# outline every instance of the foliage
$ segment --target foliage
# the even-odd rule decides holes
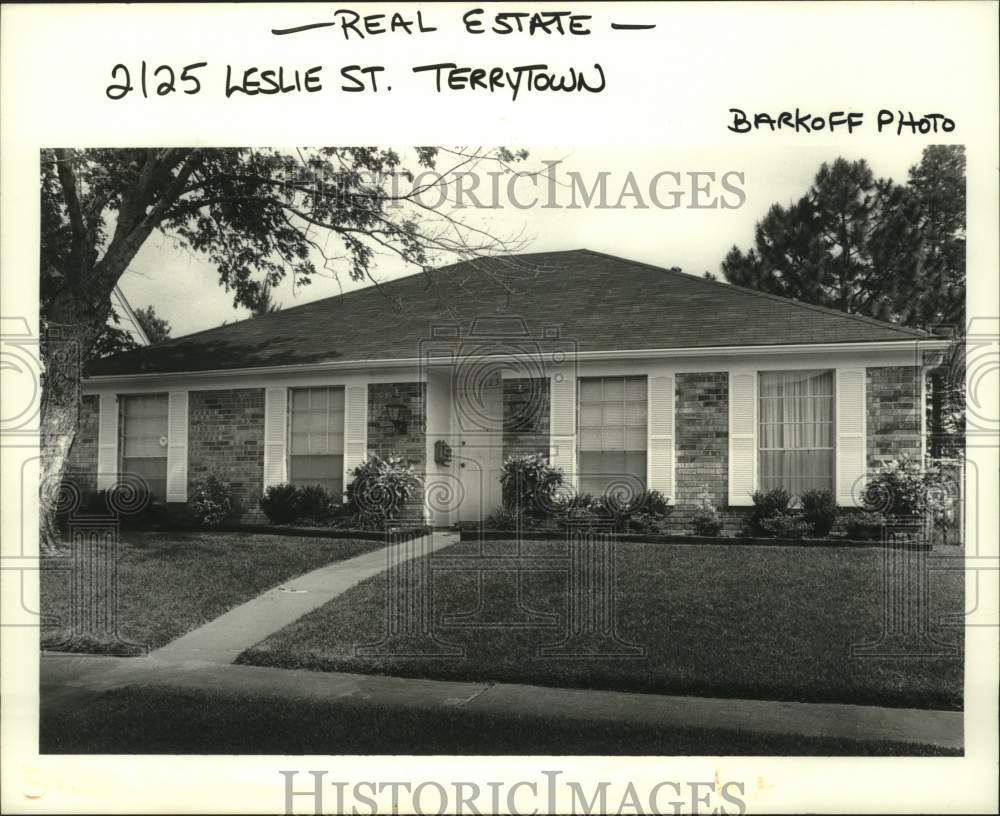
[[[786,539],[800,539],[809,535],[812,529],[810,523],[798,513],[775,515],[761,520],[761,526],[766,535]]]
[[[947,493],[947,476],[939,465],[932,463],[924,468],[915,460],[904,454],[897,458],[886,462],[867,482],[862,495],[862,502],[867,509],[881,512],[893,517],[921,517],[927,514],[936,519],[941,515],[945,507],[945,497]]]
[[[764,526],[764,522],[777,516],[788,515],[792,498],[788,491],[782,485],[766,491],[755,491],[752,496],[753,508],[748,519],[748,527],[750,536],[767,536],[771,534]]]
[[[391,520],[388,517],[381,509],[374,508],[372,509],[361,509],[352,513],[344,519],[343,523],[347,528],[352,529],[370,531],[380,531],[385,529]]]
[[[508,457],[503,463],[500,476],[504,506],[511,508],[527,515],[540,516],[548,513],[558,506],[557,495],[558,488],[563,484],[564,478],[562,470],[549,464],[545,456],[536,453]]]
[[[807,524],[811,533],[818,537],[827,537],[836,523],[838,508],[834,494],[829,489],[814,489],[805,491],[799,496],[802,512],[802,517]]]
[[[485,522],[488,529],[500,531],[513,531],[522,527],[525,521],[524,514],[517,510],[507,505],[502,505],[493,510]]]
[[[667,515],[641,511],[630,514],[624,521],[625,532],[632,533],[665,535],[671,532]]]
[[[254,308],[265,291],[290,276],[296,286],[308,285],[316,274],[368,279],[380,253],[397,256],[403,263],[425,269],[443,260],[472,259],[517,249],[521,244],[469,226],[449,210],[422,200],[429,187],[446,198],[458,181],[484,163],[501,174],[528,155],[524,150],[415,147],[404,157],[393,149],[369,147],[295,148],[297,149],[172,147],[155,148],[43,149],[40,156],[40,353],[46,374],[41,397],[40,428],[47,437],[72,439],[79,425],[81,360],[91,360],[100,342],[105,352],[124,338],[106,331],[114,288],[154,231],[167,236],[175,248],[202,255],[217,272],[219,285],[232,294],[234,305]],[[54,445],[41,448],[40,530],[43,552],[59,546],[54,524],[59,489],[66,462],[66,446]]]
[[[189,502],[189,509],[195,521],[203,526],[213,527],[221,525],[230,515],[234,508],[233,492],[231,484],[213,474],[195,484],[192,497]]]
[[[604,520],[604,516],[593,508],[600,506],[595,504],[594,506],[576,505],[569,506],[565,511],[561,513],[558,519],[558,524],[561,528],[574,527],[572,528],[586,527],[599,524]]]
[[[352,481],[348,485],[346,493],[349,517],[367,525],[383,524],[396,520],[401,510],[420,495],[421,483],[414,469],[401,457],[391,457],[383,458],[377,455],[371,455],[352,470]],[[372,529],[368,526],[360,529]]]
[[[908,183],[902,186],[887,179],[876,179],[866,162],[837,159],[831,164],[822,163],[807,194],[787,207],[776,203],[756,226],[754,247],[745,253],[733,246],[721,267],[730,282],[811,303],[922,328],[948,323],[961,326],[964,320],[965,264],[965,153],[962,145],[926,147],[920,163],[910,169]]]
[[[282,483],[275,485],[268,486],[263,497],[259,500],[259,506],[272,524],[292,524],[298,519],[300,494],[297,487],[289,483]]]
[[[629,508],[632,513],[645,513],[659,517],[667,517],[673,512],[674,508],[669,504],[670,499],[657,490],[646,490],[642,493],[636,496],[629,504]]]
[[[884,527],[892,522],[892,519],[879,512],[865,511],[852,511],[841,515],[838,521],[838,527],[842,529],[848,539],[862,541],[874,541],[881,540]]]
[[[99,331],[89,355],[89,359],[96,359],[137,348],[136,342],[130,333],[118,327],[121,321],[119,316],[115,310],[111,309],[109,313],[109,318]]]
[[[705,486],[698,498],[696,508],[692,520],[692,526],[696,535],[713,537],[719,535],[722,527],[721,520],[708,487]]]
[[[251,317],[259,317],[276,313],[281,311],[281,304],[276,301],[273,295],[273,290],[271,285],[265,285],[262,290],[257,300],[252,307],[252,312]]]
[[[329,521],[334,511],[335,504],[329,493],[319,484],[299,487],[296,503],[296,521],[301,523],[321,525]]]
[[[133,310],[136,318],[151,344],[157,344],[170,339],[171,329],[169,322],[157,315],[153,304],[148,306]]]
[[[729,282],[810,303],[929,330],[947,331],[956,337],[953,359],[930,377],[929,421],[932,455],[959,455],[964,448],[965,402],[964,351],[966,272],[966,158],[964,145],[933,145],[925,147],[920,162],[910,168],[906,185],[875,177],[864,160],[851,162],[841,158],[822,164],[807,194],[791,205],[774,204],[756,226],[754,246],[745,252],[733,246],[720,267]]]

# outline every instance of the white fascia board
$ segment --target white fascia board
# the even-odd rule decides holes
[[[371,381],[385,378],[374,373],[388,369],[418,370],[427,366],[452,366],[458,361],[464,364],[490,360],[518,360],[518,355],[439,356],[422,360],[416,358],[399,358],[362,361],[339,361],[219,370],[94,376],[85,378],[83,382],[85,393],[97,393],[107,390],[121,390],[133,387],[142,388],[167,381],[183,382],[193,388],[238,388],[231,380],[271,380],[275,378],[340,373],[366,377]],[[916,338],[912,340],[814,344],[742,346],[622,350],[578,352],[575,356],[578,362],[604,361],[619,362],[649,359],[680,359],[722,357],[726,358],[754,356],[788,357],[822,354],[848,355],[893,352],[913,353],[916,366],[919,352],[945,350],[951,345],[949,340]]]

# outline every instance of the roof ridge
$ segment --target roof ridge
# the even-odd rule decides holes
[[[642,261],[638,261],[587,248],[571,251],[581,251],[635,265],[642,266],[676,276],[680,276],[689,281],[693,281],[712,286],[738,291],[783,303],[797,306],[826,314],[855,320],[882,328],[889,328],[917,337],[931,337],[928,332],[888,321],[884,321],[855,313],[851,313],[776,295],[740,285],[710,280],[683,272],[676,272],[671,269]]]

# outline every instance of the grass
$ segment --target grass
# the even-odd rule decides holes
[[[954,646],[952,656],[851,657],[851,645],[878,639],[883,627],[882,550],[819,547],[713,546],[621,543],[615,552],[617,617],[619,638],[645,648],[641,657],[592,657],[539,655],[539,646],[559,640],[567,621],[568,580],[565,558],[548,560],[549,568],[522,573],[519,589],[514,570],[542,562],[529,556],[564,554],[566,545],[555,542],[527,542],[521,557],[515,557],[511,543],[495,542],[483,546],[493,558],[477,560],[478,544],[461,543],[433,556],[433,637],[465,653],[446,656],[417,656],[421,643],[391,641],[395,654],[367,653],[357,647],[381,641],[387,629],[387,574],[367,580],[244,652],[237,661],[257,665],[448,679],[478,680],[675,694],[962,709],[963,629],[939,625],[941,615],[963,613],[964,574],[961,570],[931,571],[928,578],[929,634]],[[454,614],[471,612],[473,626],[457,627]],[[543,614],[554,615],[554,623],[537,627],[512,625],[538,622]],[[418,571],[409,570],[392,577],[417,582]]]
[[[604,723],[583,723],[517,715],[495,716],[459,709],[413,710],[372,705],[356,699],[332,702],[278,699],[251,694],[141,687],[108,692],[89,704],[59,713],[47,709],[43,697],[40,724],[40,752],[72,754],[287,754],[304,755],[379,754],[660,755],[821,755],[825,756],[930,755],[961,755],[957,752],[926,746],[873,741],[744,734],[735,732],[627,726]]]
[[[100,544],[90,548],[69,549],[65,555],[44,558],[41,576],[42,648],[64,651],[133,654],[161,646],[288,579],[335,561],[346,559],[383,546],[382,542],[211,532],[160,532],[124,531],[116,553],[112,545]],[[106,635],[111,609],[117,606],[118,638]],[[103,579],[113,567],[117,569],[117,593]],[[84,602],[74,602],[74,584],[82,591]]]

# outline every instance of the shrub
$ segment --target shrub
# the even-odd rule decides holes
[[[232,514],[234,506],[231,484],[215,475],[211,475],[195,484],[193,494],[189,502],[189,509],[194,520],[203,526],[215,527],[220,525]]]
[[[558,523],[561,528],[572,527],[582,527],[600,524],[604,520],[604,516],[591,507],[581,505],[569,507],[559,518]]]
[[[828,489],[807,490],[801,494],[800,499],[802,510],[802,518],[808,523],[811,533],[818,537],[827,537],[837,521],[837,504],[834,494]]]
[[[260,500],[259,505],[262,511],[272,524],[292,524],[298,519],[300,493],[297,487],[289,483],[281,483],[281,484],[269,486]]]
[[[502,489],[504,506],[515,509],[529,515],[545,515],[551,513],[558,507],[557,494],[558,488],[563,484],[564,478],[562,470],[549,464],[547,458],[540,454],[528,454],[508,457],[502,464],[500,479]]]
[[[915,517],[929,513],[936,518],[943,512],[944,499],[947,494],[945,473],[938,465],[932,464],[923,469],[919,463],[904,454],[898,458],[884,463],[880,470],[869,479],[862,494],[862,501],[866,509],[894,517],[904,516]]]
[[[665,535],[670,532],[669,524],[667,520],[668,516],[649,512],[637,512],[628,516],[626,522],[626,531],[630,533]]]
[[[382,458],[377,455],[372,455],[352,470],[353,478],[346,490],[349,517],[361,524],[376,524],[378,519],[384,524],[396,519],[405,505],[418,497],[421,485],[420,480],[413,468],[401,457]],[[374,529],[366,526],[359,529]]]
[[[810,523],[803,517],[797,514],[774,515],[763,520],[760,524],[766,535],[778,538],[799,539],[807,536],[811,530]]]
[[[335,505],[329,493],[319,484],[299,487],[296,508],[296,516],[295,521],[302,523],[321,525],[329,522],[333,514]]]
[[[842,529],[848,538],[853,540],[868,541],[882,540],[883,528],[893,520],[879,512],[854,511],[841,516],[838,526]]]
[[[377,531],[384,530],[390,521],[389,517],[379,509],[363,509],[355,512],[344,521],[345,525],[347,529]]]
[[[501,531],[512,531],[517,529],[523,523],[523,514],[516,509],[503,505],[494,510],[489,516],[486,521],[486,528]]]
[[[659,491],[655,490],[646,490],[642,493],[636,496],[629,504],[629,510],[633,513],[641,513],[659,517],[667,517],[673,512],[674,508],[669,504],[670,500]]]
[[[749,533],[753,536],[766,536],[770,534],[765,527],[764,522],[777,516],[782,516],[788,514],[792,497],[784,487],[779,486],[766,491],[754,491],[752,498],[754,507],[748,519]]]
[[[718,536],[722,526],[718,512],[713,502],[711,494],[706,486],[698,498],[698,503],[692,521],[694,533],[701,536]]]

